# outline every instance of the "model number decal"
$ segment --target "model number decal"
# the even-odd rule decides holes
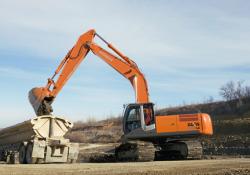
[[[199,122],[190,122],[186,124],[188,125],[186,126],[191,127],[195,127],[196,129],[200,129],[200,125]]]

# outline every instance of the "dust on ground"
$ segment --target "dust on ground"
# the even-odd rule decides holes
[[[175,161],[166,161],[146,162],[114,163],[88,163],[66,164],[56,164],[24,165],[9,165],[5,164],[0,166],[0,174],[3,175],[83,175],[81,174],[90,175],[112,175],[116,174],[123,175],[137,174],[142,175],[147,175],[151,174],[156,175],[172,175],[174,174],[197,175],[250,175],[250,158],[232,158],[234,159],[212,160],[197,160]]]

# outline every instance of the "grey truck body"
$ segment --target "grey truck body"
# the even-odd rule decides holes
[[[78,156],[79,150],[79,143],[72,143],[64,137],[68,130],[73,127],[73,124],[65,119],[64,118],[52,115],[43,115],[45,116],[40,116],[1,130],[0,131],[0,160],[9,163],[64,163],[68,162],[71,163],[76,162]]]

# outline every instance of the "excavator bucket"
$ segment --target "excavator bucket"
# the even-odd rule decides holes
[[[54,97],[49,96],[49,90],[47,88],[43,87],[38,87],[40,88],[34,88],[29,91],[29,100],[37,116],[45,115],[49,115],[53,110],[51,105],[53,101]]]

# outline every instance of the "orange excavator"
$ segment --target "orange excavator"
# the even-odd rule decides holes
[[[52,77],[48,79],[48,83],[45,87],[33,88],[29,93],[29,100],[34,109],[37,116],[50,114],[53,111],[51,106],[54,100],[63,87],[85,57],[91,51],[103,60],[127,79],[130,81],[134,89],[136,98],[135,103],[125,105],[123,116],[123,131],[124,133],[121,139],[122,142],[120,146],[116,147],[115,152],[116,157],[118,160],[135,161],[151,161],[155,159],[176,158],[180,158],[184,159],[189,158],[200,158],[202,154],[202,147],[199,141],[197,141],[200,136],[207,135],[212,135],[213,132],[211,119],[209,115],[204,113],[190,114],[182,114],[162,116],[156,116],[154,110],[154,104],[150,102],[147,82],[144,75],[141,72],[135,62],[123,54],[112,45],[105,40],[94,30],[89,30],[89,31],[80,36],[74,47],[70,50],[64,59],[63,59]],[[94,37],[97,37],[105,43],[115,54],[111,53],[104,49],[94,42]]]

